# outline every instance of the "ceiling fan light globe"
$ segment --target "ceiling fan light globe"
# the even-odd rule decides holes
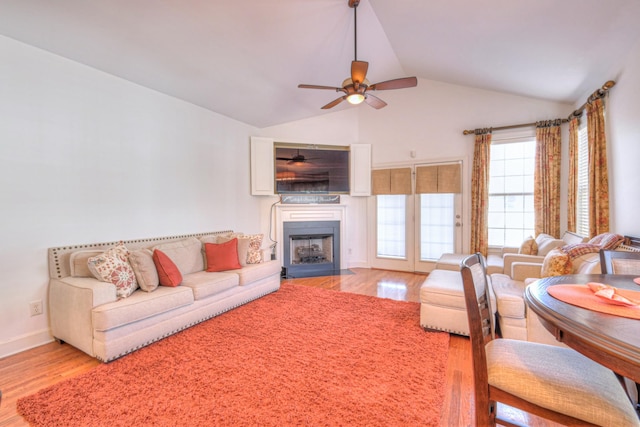
[[[363,94],[359,93],[355,93],[347,96],[347,101],[351,104],[356,105],[361,103],[364,101],[365,97]]]

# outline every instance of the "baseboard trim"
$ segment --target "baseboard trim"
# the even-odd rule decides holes
[[[0,358],[2,358],[16,354],[54,341],[54,339],[48,328],[24,335],[23,335],[8,341],[0,343]]]

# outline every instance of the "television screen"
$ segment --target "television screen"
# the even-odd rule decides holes
[[[305,146],[301,148],[293,146],[283,146],[275,145],[275,186],[277,194],[348,194],[350,189],[349,184],[349,147],[340,147],[318,146],[318,148]]]

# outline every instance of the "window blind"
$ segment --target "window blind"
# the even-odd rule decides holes
[[[392,169],[380,169],[372,171],[372,195],[408,195],[412,194],[411,168],[396,168]]]
[[[578,134],[578,161],[576,211],[576,233],[582,236],[590,236],[589,217],[589,191],[588,170],[589,164],[588,135],[586,123],[580,127]]]
[[[447,193],[461,193],[461,163],[455,163],[453,164],[446,164],[423,166],[416,167],[416,194],[422,194]]]

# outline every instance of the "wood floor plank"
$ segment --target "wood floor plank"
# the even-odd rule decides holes
[[[88,371],[102,363],[67,344],[62,345],[53,342],[0,360],[0,388],[3,394],[0,410],[0,427],[29,425],[16,412],[16,402],[20,397],[32,394],[40,389]],[[393,299],[407,301],[419,302],[419,288],[427,275],[383,270],[354,268],[353,274],[284,280],[283,282]],[[473,387],[471,349],[468,338],[451,335],[446,379],[446,395],[441,420],[441,426],[472,426],[474,421]],[[525,424],[534,427],[548,427],[556,425],[542,420],[531,418],[513,408],[502,408],[519,419]]]

